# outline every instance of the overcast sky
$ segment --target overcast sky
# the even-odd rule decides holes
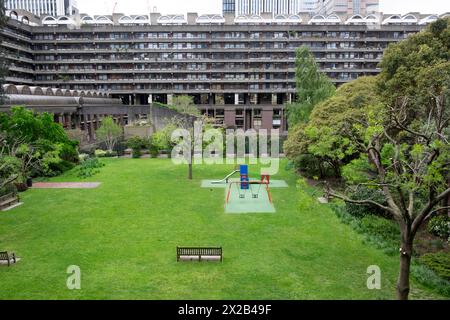
[[[81,13],[98,14],[111,14],[113,10],[114,4],[117,1],[116,13],[135,14],[151,12],[156,8],[156,12],[167,14],[192,12],[196,12],[200,14],[209,13],[221,13],[221,6],[222,0],[77,0],[79,9]],[[410,12],[433,13],[439,13],[450,12],[450,0],[380,0],[380,10],[385,13],[400,13],[402,14]]]

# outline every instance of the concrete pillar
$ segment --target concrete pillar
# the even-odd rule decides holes
[[[234,127],[236,123],[236,111],[233,109],[225,109],[224,112],[224,123],[226,127]]]
[[[151,94],[149,94],[148,100],[148,104],[152,104],[153,100],[153,95]]]
[[[262,114],[262,121],[261,128],[269,130],[273,128],[273,109],[265,108],[261,110]]]
[[[250,104],[256,105],[258,102],[258,94],[256,93],[251,93],[250,96]]]
[[[94,127],[96,131],[100,126],[99,121],[99,116],[97,115],[95,115],[93,116],[94,120]]]
[[[239,103],[239,95],[237,92],[235,95],[235,105],[238,105]]]
[[[93,116],[91,115],[85,115],[85,126],[87,126],[88,135],[89,139],[89,142],[93,142],[95,139],[95,133],[93,120]]]
[[[272,103],[270,104],[275,105],[277,105],[277,99],[278,101],[277,97],[277,94],[272,94]]]
[[[77,114],[74,114],[74,119],[75,129],[80,129],[81,127],[81,115]]]
[[[173,104],[173,94],[168,94],[167,97],[167,104],[169,105]]]

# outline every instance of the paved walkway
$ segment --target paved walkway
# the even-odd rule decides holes
[[[99,187],[101,183],[96,182],[80,183],[62,182],[64,183],[54,183],[40,182],[38,183],[33,183],[33,189],[93,189]]]

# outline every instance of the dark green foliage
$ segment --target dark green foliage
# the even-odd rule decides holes
[[[302,47],[297,50],[296,57],[296,100],[294,103],[287,105],[288,121],[290,126],[294,126],[298,124],[307,122],[314,107],[319,103],[325,100],[333,95],[335,91],[335,87],[327,76],[321,72],[315,60],[314,56],[307,47]]]
[[[429,221],[428,226],[428,231],[432,234],[441,238],[446,239],[446,240],[450,238],[450,218],[447,216],[442,215],[434,217]]]
[[[150,148],[151,144],[149,139],[146,139],[136,136],[127,140],[127,146],[133,150],[132,154],[133,158],[140,158],[142,154],[141,150],[143,149]]]
[[[424,255],[420,257],[419,261],[433,271],[442,278],[446,280],[446,281],[450,281],[450,253],[444,252],[437,253],[429,253]]]
[[[84,161],[83,161],[78,169],[77,176],[81,178],[88,178],[100,172],[100,170],[99,169],[105,166],[105,164],[101,162],[96,158],[89,158]]]
[[[356,217],[347,212],[344,205],[336,204],[332,204],[331,207],[342,222],[349,225],[359,233],[363,235],[365,243],[369,244],[384,251],[387,254],[393,256],[398,254],[398,250],[400,246],[400,233],[399,226],[393,221],[373,215],[367,215],[363,217]]]
[[[378,189],[371,188],[363,186],[360,186],[355,190],[349,193],[350,198],[354,200],[360,200],[369,199],[375,201],[384,205],[387,205],[385,198],[382,192]],[[386,212],[377,206],[373,205],[358,205],[350,203],[346,203],[346,209],[348,213],[356,217],[364,217],[368,215],[386,216],[387,214]]]
[[[438,275],[432,270],[426,266],[422,264],[413,264],[411,269],[411,273],[415,280],[437,293],[450,298],[450,281],[444,279]]]

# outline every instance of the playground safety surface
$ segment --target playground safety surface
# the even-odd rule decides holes
[[[202,188],[225,188],[225,213],[232,214],[259,213],[277,213],[274,205],[271,201],[265,185],[263,184],[250,184],[250,190],[240,190],[239,179],[230,179],[229,183],[213,184],[213,180],[202,180]],[[269,190],[272,188],[285,188],[289,186],[284,180],[271,180],[269,186]],[[231,189],[228,203],[226,201],[231,184]]]

